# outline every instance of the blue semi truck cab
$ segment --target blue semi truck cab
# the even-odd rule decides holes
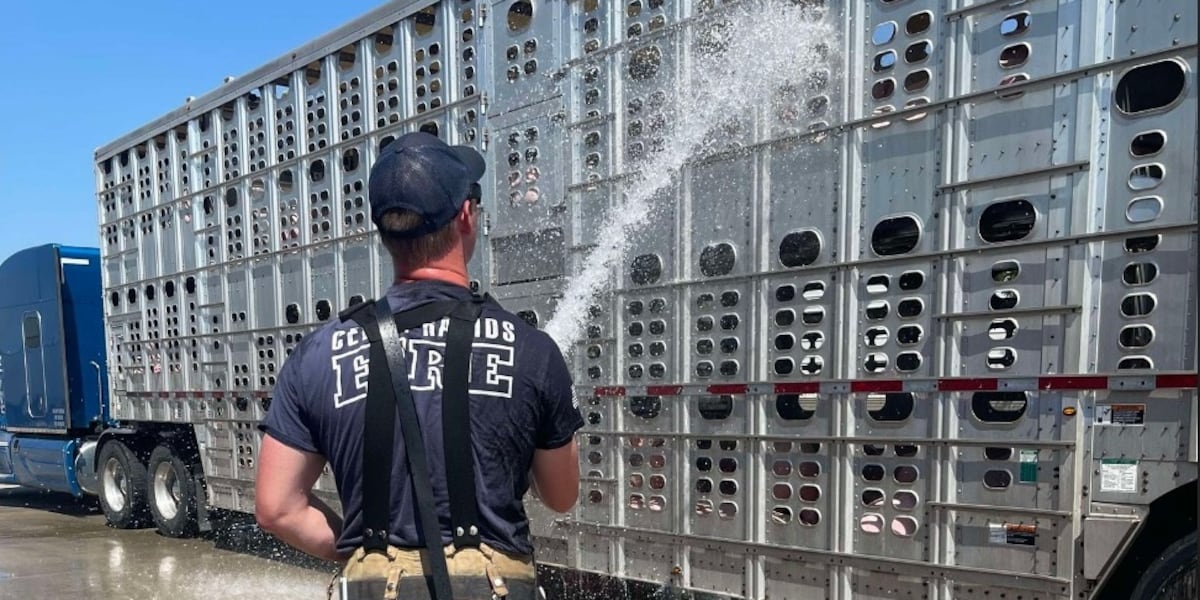
[[[0,482],[80,495],[97,493],[95,452],[102,433],[111,425],[109,420],[100,259],[98,249],[48,244],[21,250],[0,264]]]

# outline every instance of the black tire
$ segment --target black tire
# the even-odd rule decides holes
[[[188,464],[168,445],[159,445],[152,451],[148,464],[147,473],[148,477],[147,494],[150,511],[159,532],[166,536],[176,538],[192,537],[198,534],[197,497],[192,471]]]
[[[101,448],[97,461],[98,477],[100,482],[99,499],[108,524],[114,528],[125,529],[133,529],[145,527],[151,522],[146,497],[146,484],[147,474],[146,467],[123,441],[110,440]]]
[[[1132,600],[1191,600],[1198,597],[1198,583],[1196,579],[1197,545],[1197,534],[1193,532],[1168,547],[1151,563],[1139,580],[1132,595]]]

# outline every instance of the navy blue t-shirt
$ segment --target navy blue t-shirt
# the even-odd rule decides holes
[[[552,339],[492,301],[485,304],[476,326],[469,381],[473,453],[483,541],[503,551],[532,555],[528,522],[522,500],[529,486],[528,475],[535,449],[555,449],[569,442],[584,422],[572,393],[572,381],[565,360]],[[260,429],[288,446],[327,457],[336,483],[345,522],[336,546],[341,553],[362,545],[362,424],[369,373],[369,342],[357,323],[335,319],[303,339],[281,369],[270,407]],[[451,541],[441,419],[441,380],[448,320],[400,333],[407,341],[410,382],[424,438],[444,545]],[[407,464],[404,440],[397,415],[391,489],[391,543],[401,547],[423,548]],[[470,298],[468,289],[443,282],[422,281],[391,286],[386,297],[396,312],[433,301]]]

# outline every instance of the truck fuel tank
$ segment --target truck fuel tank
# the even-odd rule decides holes
[[[79,487],[87,494],[96,495],[99,490],[99,476],[96,470],[96,450],[99,443],[95,440],[87,440],[80,444],[74,460],[74,475]]]

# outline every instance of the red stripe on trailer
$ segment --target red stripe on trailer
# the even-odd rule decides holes
[[[191,397],[196,398],[203,398],[204,396],[204,392],[194,391],[190,393]]]
[[[903,391],[903,382],[899,380],[860,380],[851,382],[851,392],[859,393],[864,392],[899,392]]]
[[[1108,378],[1104,376],[1085,376],[1065,375],[1063,376],[1047,376],[1038,378],[1038,390],[1071,390],[1075,391],[1108,389]]]
[[[647,395],[660,396],[673,396],[682,394],[683,390],[683,386],[659,385],[654,385],[650,386],[647,386],[646,391]]]
[[[1161,375],[1156,376],[1156,387],[1161,388],[1195,388],[1198,384],[1197,374],[1191,373],[1189,374],[1183,374]]]
[[[161,398],[170,398],[171,394],[168,392],[162,391],[164,392],[158,392],[158,397]]]
[[[707,387],[708,394],[745,394],[748,390],[748,384],[714,384]]]
[[[616,386],[611,387],[596,387],[594,390],[594,395],[598,397],[607,396],[626,396],[626,390],[624,387]]]
[[[790,382],[786,383],[778,383],[774,384],[774,392],[777,394],[797,394],[818,393],[820,390],[820,383],[816,382]]]
[[[993,391],[998,389],[998,380],[993,378],[989,379],[976,379],[938,379],[937,386],[938,391],[956,392],[973,391]]]

